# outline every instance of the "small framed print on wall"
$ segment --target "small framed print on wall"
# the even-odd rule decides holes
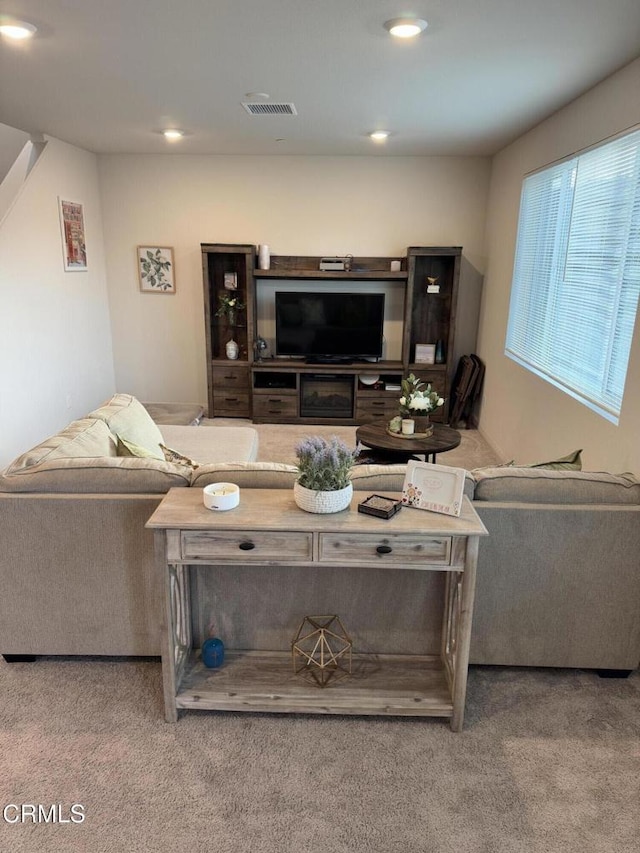
[[[172,294],[176,293],[173,253],[173,247],[137,246],[137,260],[140,290],[146,293],[157,293]]]
[[[69,201],[59,197],[59,209],[63,246],[64,271],[87,271],[87,262],[83,208],[82,203]]]
[[[415,363],[428,364],[435,364],[435,356],[436,344],[415,344]]]

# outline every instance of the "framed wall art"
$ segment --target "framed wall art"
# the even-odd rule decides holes
[[[146,293],[157,293],[172,294],[176,293],[175,278],[175,273],[172,247],[137,246],[137,261],[140,290]]]
[[[435,364],[436,344],[423,344],[419,343],[415,345],[415,363],[431,364]]]
[[[83,208],[81,203],[68,200],[58,197],[62,238],[64,267],[65,271],[87,271],[87,262]]]

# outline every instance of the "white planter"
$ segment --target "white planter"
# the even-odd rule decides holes
[[[301,485],[296,481],[294,485],[294,499],[298,507],[307,512],[314,513],[332,513],[346,509],[350,505],[353,494],[352,482],[342,489],[330,491],[320,491],[309,489]]]

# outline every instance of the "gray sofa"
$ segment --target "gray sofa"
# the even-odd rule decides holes
[[[465,490],[490,534],[480,542],[470,661],[475,664],[544,667],[588,668],[622,674],[637,668],[640,662],[640,481],[632,475],[510,466],[480,469],[467,473]],[[199,487],[221,480],[231,480],[242,487],[292,488],[296,470],[290,466],[261,463],[225,463],[195,472],[191,485]],[[404,479],[404,465],[361,465],[353,469],[354,488],[360,492],[401,491]],[[415,587],[410,589],[405,613],[414,612]],[[424,624],[416,627],[416,633],[424,633]]]
[[[222,480],[235,482],[242,488],[292,488],[297,469],[289,465],[257,462],[257,435],[253,428],[157,425],[130,395],[116,395],[109,403],[22,456],[0,475],[0,653],[7,655],[159,655],[160,593],[154,569],[152,536],[144,525],[168,487],[200,487]],[[519,666],[574,667],[618,671],[635,670],[640,660],[640,481],[630,475],[506,467],[468,472],[465,489],[491,535],[481,539],[471,653],[471,663]],[[352,470],[353,487],[360,492],[401,491],[405,466],[359,465]],[[168,462],[160,444],[188,457]],[[425,621],[412,599],[406,610]],[[415,584],[407,582],[407,596],[415,595]],[[424,624],[416,626],[416,634],[424,634]],[[194,470],[190,458],[201,463]],[[138,452],[136,457],[117,453]]]
[[[109,402],[16,459],[0,476],[0,652],[4,655],[159,655],[160,593],[154,570],[152,534],[144,528],[147,520],[170,487],[189,487],[193,471],[189,459],[216,464],[228,459],[254,461],[258,448],[255,429],[170,425],[157,426],[143,406],[132,395],[116,394]],[[168,462],[161,444],[187,458]]]

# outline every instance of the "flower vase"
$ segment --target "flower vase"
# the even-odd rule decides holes
[[[426,435],[430,435],[433,431],[433,427],[430,421],[430,415],[423,415],[421,416],[414,416],[415,430],[415,434],[423,436]]]
[[[345,509],[350,506],[353,494],[353,487],[350,481],[345,488],[329,491],[320,491],[304,487],[296,480],[294,484],[294,500],[298,507],[306,512],[323,514],[337,512]]]

